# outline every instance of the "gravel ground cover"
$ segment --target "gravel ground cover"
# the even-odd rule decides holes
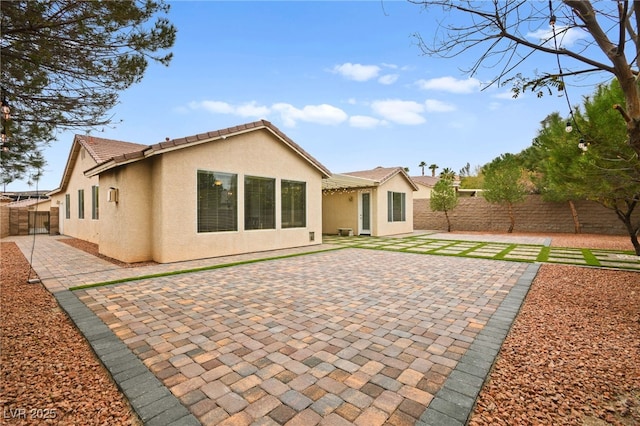
[[[470,425],[529,425],[584,424],[590,426],[640,424],[640,273],[560,265],[543,265],[504,344],[488,381],[481,392]],[[6,416],[26,410],[27,419],[2,419],[8,424],[137,424],[138,420],[84,340],[57,305],[52,296],[39,284],[26,285],[28,264],[14,243],[2,243],[2,281],[1,306],[2,334],[0,403]],[[632,250],[628,237],[553,234],[552,246]],[[74,246],[96,254],[96,246],[75,240]],[[44,419],[45,415],[52,416],[51,410],[55,410],[55,418]],[[30,413],[40,418],[30,419]]]
[[[137,425],[141,424],[86,341],[60,308],[51,294],[40,284],[27,284],[29,265],[15,243],[1,243],[0,249],[1,253],[0,332],[0,404],[2,411],[0,424],[15,425],[47,424],[66,425]]]

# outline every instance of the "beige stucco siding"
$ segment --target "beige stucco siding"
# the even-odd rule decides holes
[[[375,236],[393,235],[413,232],[413,189],[409,183],[402,176],[398,174],[377,188],[377,196],[375,199],[376,209],[380,219],[375,222],[379,225],[375,231]],[[405,202],[406,220],[401,222],[388,222],[388,191],[403,193],[405,194]]]
[[[112,235],[107,246],[101,240],[101,252],[119,259],[122,255],[110,255],[125,243],[116,241],[123,234],[132,251],[127,254],[127,261],[154,260],[162,263],[201,258],[310,245],[321,243],[322,219],[321,173],[300,156],[278,140],[270,132],[261,130],[168,152],[125,166],[118,178],[115,173],[105,172],[101,176],[110,176],[102,184],[119,187],[121,202],[109,208],[119,209],[127,203],[126,214],[123,209],[117,224],[105,224],[104,231]],[[238,231],[198,233],[197,228],[197,170],[237,174]],[[276,179],[276,229],[244,230],[244,176],[256,176]],[[280,186],[282,179],[306,182],[306,226],[301,228],[281,229],[281,217]],[[137,195],[141,198],[135,202],[126,198],[125,194]],[[314,232],[314,241],[310,240],[310,232]]]
[[[102,212],[100,222],[100,240],[99,249],[102,254],[130,263],[151,260],[154,235],[152,231],[153,215],[152,203],[154,196],[152,188],[151,170],[154,161],[150,159],[143,162],[139,162],[105,172],[100,175],[101,188],[100,193],[100,204]],[[108,201],[108,194],[110,187],[118,190],[118,201]]]
[[[322,204],[322,228],[324,234],[337,234],[339,228],[351,228],[355,234],[358,232],[358,200],[359,194],[356,190],[348,192],[330,193],[323,195]]]
[[[421,184],[416,184],[419,189],[419,190],[414,192],[413,194],[413,198],[414,200],[419,199],[429,199],[431,198],[431,194],[432,188],[426,186]]]
[[[83,147],[80,147],[74,169],[67,185],[62,191],[52,196],[52,205],[60,207],[60,225],[59,229],[62,234],[98,244],[99,242],[99,220],[92,219],[92,186],[96,185],[99,186],[99,178],[96,176],[91,178],[87,178],[83,175],[83,171],[97,164],[86,151]],[[79,190],[84,190],[84,219],[79,219]],[[65,195],[70,194],[70,216],[68,220],[66,217],[66,206]],[[102,199],[99,203],[99,208],[102,208]],[[102,193],[99,189],[99,197]]]

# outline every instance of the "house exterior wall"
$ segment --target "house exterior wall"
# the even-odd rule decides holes
[[[371,231],[373,236],[379,236],[394,235],[413,232],[413,197],[414,191],[410,184],[399,174],[398,174],[377,188],[376,194],[373,198],[376,205],[374,212],[378,212],[375,221],[377,227]],[[388,222],[388,191],[403,193],[405,194],[405,221]]]
[[[352,228],[355,235],[359,233],[361,198],[362,192],[370,192],[371,222],[371,236],[378,236],[394,235],[413,232],[413,187],[400,175],[396,175],[379,187],[324,194],[323,201],[323,233],[331,235],[338,234],[338,228]],[[388,191],[405,193],[405,221],[388,222]]]
[[[154,215],[160,216],[161,211],[154,210],[152,205],[154,192],[152,186],[151,171],[154,161],[150,159],[105,172],[100,175],[101,188],[99,192],[100,204],[100,234],[99,249],[101,254],[130,263],[139,262],[153,259],[153,245],[154,235],[152,231],[152,219]],[[108,201],[109,188],[117,189],[118,201]]]
[[[416,184],[419,189],[419,190],[414,192],[413,194],[413,198],[414,200],[421,199],[429,199],[431,198],[431,194],[432,188],[426,186],[421,184]]]
[[[59,207],[59,219],[63,222],[60,227],[62,234],[98,244],[99,242],[99,220],[92,219],[92,186],[99,185],[99,180],[97,176],[90,178],[85,177],[83,173],[86,170],[96,165],[96,163],[83,147],[80,147],[80,151],[67,186],[63,191],[53,195],[51,198],[51,205]],[[78,190],[84,190],[84,218],[80,220],[79,215]],[[65,194],[70,194],[70,219],[66,218]],[[102,208],[102,199],[99,204]],[[99,191],[101,196],[103,191]]]
[[[323,195],[322,204],[322,230],[323,234],[334,235],[338,233],[338,228],[352,228],[355,235],[358,231],[358,202],[359,192],[355,191],[346,192],[328,193]]]
[[[320,244],[322,240],[322,217],[321,174],[299,155],[287,147],[266,130],[259,130],[203,144],[172,151],[110,171],[102,173],[100,179],[103,189],[101,195],[106,194],[109,186],[119,187],[119,200],[117,204],[104,202],[108,209],[101,216],[101,232],[100,251],[105,255],[129,262],[151,260],[163,263],[210,257]],[[237,199],[238,231],[212,232],[198,232],[197,225],[197,174],[197,170],[237,174]],[[244,176],[275,178],[276,183],[276,229],[244,230]],[[281,218],[280,184],[283,179],[306,182],[306,227],[282,229]]]

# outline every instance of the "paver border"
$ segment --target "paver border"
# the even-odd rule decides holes
[[[476,400],[495,363],[499,351],[521,307],[533,281],[537,274],[541,264],[537,263],[528,266],[482,330],[478,334],[468,349],[459,361],[416,424],[420,426],[462,426],[466,425],[475,405]]]
[[[70,290],[63,290],[56,293],[52,293],[61,307],[84,336],[101,362],[109,372],[117,386],[121,390],[144,425],[153,426],[173,425],[180,426],[202,425],[190,412],[126,345],[108,328],[100,318],[83,303]]]

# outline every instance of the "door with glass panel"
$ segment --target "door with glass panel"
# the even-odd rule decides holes
[[[369,192],[362,192],[360,197],[359,216],[359,235],[371,235],[371,193]]]

